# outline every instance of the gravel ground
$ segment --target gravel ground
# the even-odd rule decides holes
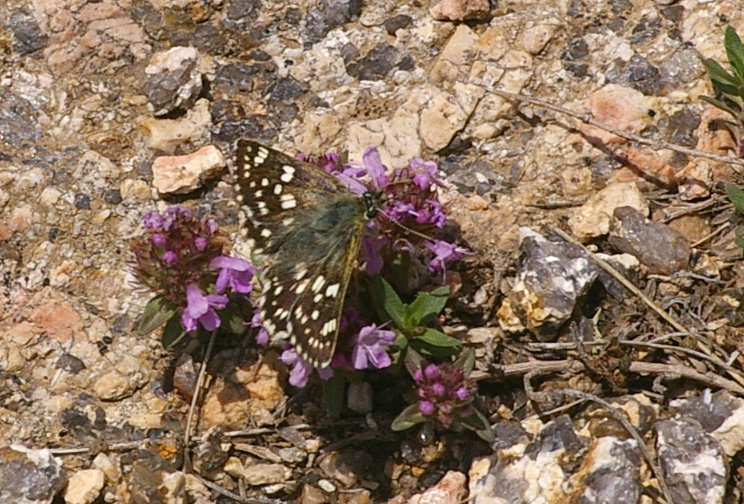
[[[724,156],[736,144],[721,123],[726,116],[698,98],[714,94],[701,59],[727,60],[722,38],[727,24],[744,34],[744,10],[736,0],[610,0],[405,2],[224,0],[7,0],[0,12],[0,274],[0,503],[18,503],[421,502],[617,502],[734,503],[741,499],[744,395],[740,349],[743,332],[744,269],[733,223],[740,219],[723,196],[723,185],[740,183],[741,166],[658,147],[660,141]],[[401,169],[415,156],[436,161],[448,186],[442,194],[462,242],[474,252],[446,278],[458,290],[441,322],[446,333],[460,337],[475,351],[480,407],[493,423],[497,440],[487,444],[472,434],[420,428],[392,433],[389,424],[404,404],[384,379],[367,381],[375,406],[367,416],[346,409],[340,419],[328,415],[317,384],[300,391],[290,386],[277,350],[260,351],[246,338],[218,342],[208,366],[209,379],[188,453],[193,472],[184,471],[184,432],[203,347],[164,351],[157,333],[141,337],[136,330],[149,295],[132,284],[130,241],[141,234],[141,215],[177,202],[216,219],[243,255],[250,253],[240,236],[239,204],[230,172],[237,138],[255,138],[289,154],[343,152],[360,161],[367,146],[376,146],[385,165]],[[628,274],[648,298],[703,338],[681,337],[643,302],[586,265],[589,251],[542,238],[556,226],[597,252],[626,253],[611,264]],[[576,292],[566,300],[529,279],[572,279]],[[590,117],[642,140],[630,141],[576,117]],[[598,277],[607,296],[594,299]],[[544,101],[509,98],[498,90]],[[581,402],[561,410],[552,409],[576,398]]]

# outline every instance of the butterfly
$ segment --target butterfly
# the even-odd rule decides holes
[[[235,164],[238,199],[247,218],[243,234],[254,243],[253,251],[266,257],[268,261],[258,307],[262,323],[270,335],[289,339],[303,360],[318,368],[329,365],[335,351],[345,297],[368,221],[375,218],[382,206],[382,193],[370,191],[360,195],[353,194],[341,180],[317,166],[294,158],[254,141],[242,139],[237,142]]]

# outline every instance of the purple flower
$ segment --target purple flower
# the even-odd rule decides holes
[[[371,366],[375,368],[380,369],[387,367],[391,364],[391,358],[381,345],[389,346],[393,344],[396,337],[394,331],[381,329],[374,324],[364,327],[360,330],[357,336],[357,341],[352,352],[352,364],[354,369],[361,370],[369,368]]]
[[[269,342],[270,336],[268,332],[263,325],[261,320],[260,313],[257,309],[253,314],[250,324],[250,326],[256,328],[256,327],[260,328],[255,338],[257,343],[262,346],[266,346]]]
[[[383,258],[380,253],[387,243],[386,239],[378,235],[367,235],[363,237],[361,252],[364,262],[365,273],[369,276],[373,276],[377,274],[381,271],[384,264]]]
[[[415,173],[412,180],[414,184],[423,190],[426,190],[430,188],[432,184],[442,187],[446,187],[444,183],[436,177],[437,168],[438,168],[436,163],[432,161],[427,161],[420,158],[413,158],[410,162],[410,167]]]
[[[203,251],[207,246],[209,242],[206,238],[202,237],[196,237],[194,241],[195,248],[199,251]]]
[[[435,254],[435,257],[429,263],[428,268],[430,272],[439,271],[444,272],[446,263],[458,260],[466,254],[471,253],[466,249],[445,241],[439,240],[426,243],[427,248]]]
[[[290,372],[289,383],[294,386],[300,388],[304,388],[307,384],[312,371],[312,366],[301,358],[294,347],[289,347],[280,355],[280,359],[285,365],[293,367]]]
[[[459,400],[464,401],[470,399],[470,394],[466,387],[462,386],[456,390],[455,395]]]
[[[353,175],[352,173],[358,169],[348,168],[341,172],[335,172],[334,174],[340,181],[344,183],[350,192],[354,194],[359,195],[363,194],[368,191],[368,188]]]
[[[224,308],[228,300],[226,296],[210,294],[205,296],[196,284],[191,284],[186,288],[187,304],[181,315],[181,319],[182,325],[188,333],[197,329],[199,322],[208,331],[214,330],[220,326],[221,321],[215,309],[216,308]]]
[[[166,236],[162,233],[154,233],[151,237],[152,242],[155,246],[160,247],[166,246],[167,240]]]
[[[414,373],[414,378],[417,384],[417,394],[420,399],[419,408],[425,415],[435,415],[438,422],[447,429],[457,417],[466,417],[472,414],[472,409],[470,405],[473,400],[477,386],[475,381],[466,376],[464,367],[448,363],[428,364],[423,369],[419,368]]]
[[[210,267],[220,269],[215,285],[217,293],[222,294],[228,285],[236,292],[243,294],[251,292],[252,288],[251,282],[255,273],[255,269],[251,263],[243,259],[226,256],[220,256],[213,259],[210,263]]]
[[[162,215],[156,212],[152,211],[146,212],[141,221],[144,228],[148,231],[158,231],[163,230],[165,224],[165,220]]]
[[[425,375],[427,379],[432,380],[439,378],[440,374],[440,372],[438,366],[434,364],[431,364],[427,365],[424,371],[424,375]]]
[[[434,404],[432,402],[428,401],[421,401],[419,404],[419,409],[423,414],[427,416],[431,415],[435,412],[436,408]]]
[[[419,384],[423,382],[424,378],[423,372],[420,368],[415,370],[414,375],[414,380]]]
[[[167,264],[174,264],[178,261],[179,257],[178,253],[175,252],[175,251],[169,250],[163,253],[163,261]]]
[[[363,155],[363,165],[376,188],[381,189],[387,186],[390,182],[390,177],[386,174],[387,170],[386,168],[382,163],[379,153],[376,147],[367,147]]]

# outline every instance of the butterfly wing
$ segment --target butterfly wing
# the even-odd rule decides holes
[[[366,219],[361,198],[350,193],[340,181],[320,168],[296,159],[252,141],[240,140],[237,147],[237,173],[239,196],[247,217],[246,235],[256,243],[255,251],[265,254],[270,262],[265,272],[263,290],[258,302],[262,322],[271,335],[288,337],[303,359],[316,367],[328,366],[334,353],[346,291],[359,249]]]

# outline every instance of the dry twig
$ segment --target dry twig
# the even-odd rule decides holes
[[[722,156],[695,149],[686,148],[678,145],[663,141],[656,141],[633,134],[596,120],[589,114],[578,113],[545,100],[529,96],[511,93],[490,87],[484,86],[487,91],[507,99],[539,106],[552,110],[579,120],[585,123],[599,128],[638,144],[650,146],[655,151],[667,149],[691,156],[704,158],[729,164],[740,167],[744,167],[744,160],[730,156]],[[616,151],[616,155],[624,157],[621,151]]]

